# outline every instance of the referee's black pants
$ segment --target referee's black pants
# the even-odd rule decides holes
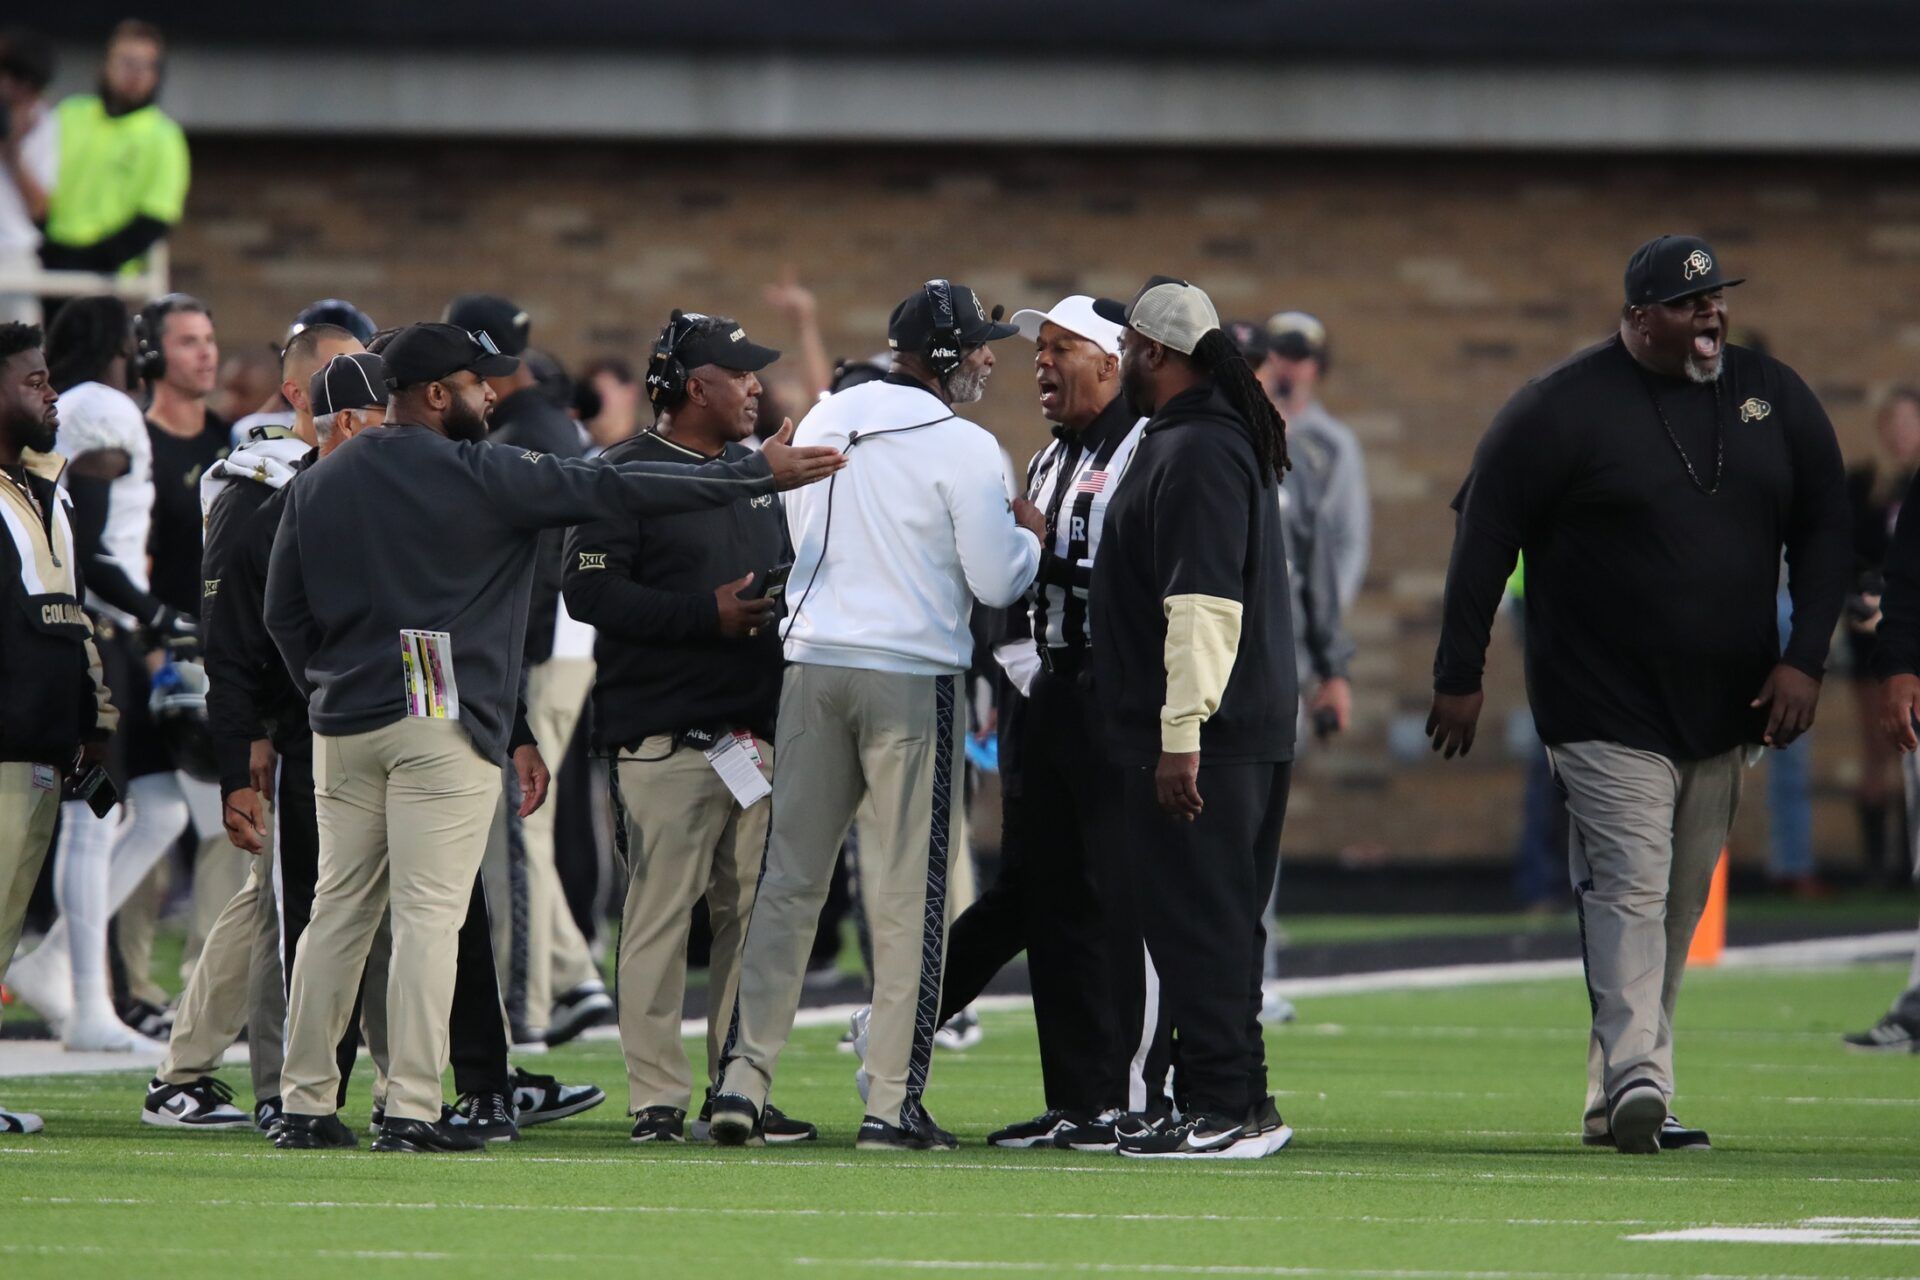
[[[1260,1013],[1265,932],[1262,917],[1274,882],[1290,784],[1291,762],[1207,764],[1203,754],[1198,783],[1205,810],[1192,822],[1171,818],[1156,801],[1153,766],[1123,767],[1121,840],[1131,884],[1129,916],[1143,944],[1144,991],[1131,1030],[1136,1042],[1127,1080],[1129,1111],[1162,1111],[1162,1090],[1178,1039],[1178,1094],[1183,1112],[1214,1114],[1238,1122],[1268,1091]]]
[[[1126,1053],[1122,1048],[1120,1009],[1137,1005],[1138,996],[1115,1003],[1116,914],[1108,902],[1119,890],[1112,859],[1116,768],[1104,747],[1104,730],[1090,694],[1071,673],[1041,672],[1028,699],[1011,698],[1002,709],[1003,840],[1001,866],[995,883],[956,920],[950,931],[940,1022],[969,1005],[1006,963],[1026,949],[1047,1108],[1093,1113],[1124,1106]],[[1137,965],[1122,976],[1136,978]]]
[[[449,1053],[457,1092],[511,1093],[507,1033],[495,966],[487,904],[480,881],[476,875],[468,912],[459,932],[456,977],[449,1027]],[[311,735],[298,735],[284,743],[278,786],[277,843],[280,876],[283,971],[290,985],[297,943],[310,921],[316,892],[318,869],[318,835]],[[335,1057],[340,1069],[340,1101],[344,1099],[358,1043],[361,1010],[359,998]]]

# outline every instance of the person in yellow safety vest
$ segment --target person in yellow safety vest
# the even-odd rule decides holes
[[[164,40],[157,27],[131,19],[117,26],[108,40],[98,94],[73,95],[56,107],[59,181],[50,193],[41,259],[47,268],[133,273],[142,269],[147,252],[182,218],[190,173],[188,146],[180,126],[155,104],[164,58]]]

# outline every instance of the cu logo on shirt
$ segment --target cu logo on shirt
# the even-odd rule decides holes
[[[773,504],[773,496],[769,494],[754,497],[750,501],[750,506],[757,508],[770,508]]]
[[[1769,402],[1758,398],[1749,398],[1740,405],[1739,414],[1742,423],[1761,420],[1770,415],[1771,411],[1771,406]]]

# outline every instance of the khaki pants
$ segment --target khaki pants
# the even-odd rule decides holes
[[[222,829],[198,841],[194,860],[187,934],[183,948],[180,974],[183,985],[189,981],[215,923],[232,899],[249,880],[255,858],[232,845]]]
[[[171,859],[163,855],[114,914],[110,942],[125,974],[128,995],[163,1009],[170,1003],[168,994],[152,977],[152,955],[159,916],[170,894],[174,875]]]
[[[1739,802],[1743,749],[1689,763],[1607,742],[1584,742],[1550,747],[1550,761],[1566,796],[1571,825],[1570,868],[1576,896],[1592,1015],[1584,1128],[1590,1135],[1607,1132],[1610,1100],[1628,1085],[1645,1079],[1671,1098],[1674,1092],[1672,1021],[1691,938],[1703,910],[1714,871]]]
[[[599,976],[587,943],[569,909],[555,868],[555,800],[561,767],[596,671],[592,659],[558,657],[528,668],[526,718],[553,779],[548,801],[524,820],[509,812],[490,835],[483,868],[488,899],[494,906],[492,925],[495,957],[509,1018],[517,1031],[537,1037],[548,1028],[553,998]]]
[[[0,978],[9,966],[22,931],[29,902],[51,844],[60,803],[60,776],[52,767],[22,762],[0,762]]]
[[[670,735],[647,738],[636,752],[622,753],[615,768],[625,826],[624,847],[628,878],[618,956],[619,1030],[627,1067],[631,1114],[658,1104],[688,1110],[691,1097],[690,1069],[680,1032],[686,981],[686,948],[692,908],[705,895],[711,924],[706,1081],[717,1085],[720,1055],[736,991],[740,948],[760,868],[771,804],[769,797],[743,811],[702,753],[692,748],[675,749]],[[756,738],[764,775],[772,778],[773,746]]]
[[[256,1102],[279,1095],[284,1032],[285,1000],[278,949],[278,919],[272,883],[272,822],[266,851],[249,859],[248,875],[209,928],[199,956],[180,998],[166,1056],[155,1075],[168,1084],[186,1084],[215,1070],[244,1025],[248,1031],[250,1067]]]
[[[734,1029],[726,1051],[724,1089],[764,1106],[779,1054],[790,1035],[808,955],[841,843],[863,799],[861,867],[874,947],[874,993],[866,1067],[873,1079],[866,1113],[902,1127],[917,1120],[930,1066],[945,950],[947,878],[960,777],[964,706],[959,677],[908,675],[799,663],[786,668],[780,705],[771,833],[742,956]]]
[[[458,931],[466,913],[500,795],[499,767],[479,755],[459,721],[408,717],[378,730],[343,736],[315,735],[314,774],[319,836],[319,864],[313,916],[297,947],[288,1012],[289,1033],[283,1077],[283,1104],[292,1114],[321,1115],[335,1111],[338,1073],[333,1051],[346,1028],[376,929],[391,903],[392,948],[386,1008],[390,1074],[386,1114],[395,1118],[437,1122],[441,1109]]]

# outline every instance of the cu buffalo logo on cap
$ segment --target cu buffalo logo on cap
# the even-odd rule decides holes
[[[1756,397],[1746,399],[1739,407],[1740,420],[1744,423],[1762,420],[1769,416],[1771,412],[1771,403]]]
[[[1685,279],[1690,280],[1709,274],[1713,269],[1713,260],[1704,250],[1696,249],[1689,254],[1684,263],[1683,269]]]

